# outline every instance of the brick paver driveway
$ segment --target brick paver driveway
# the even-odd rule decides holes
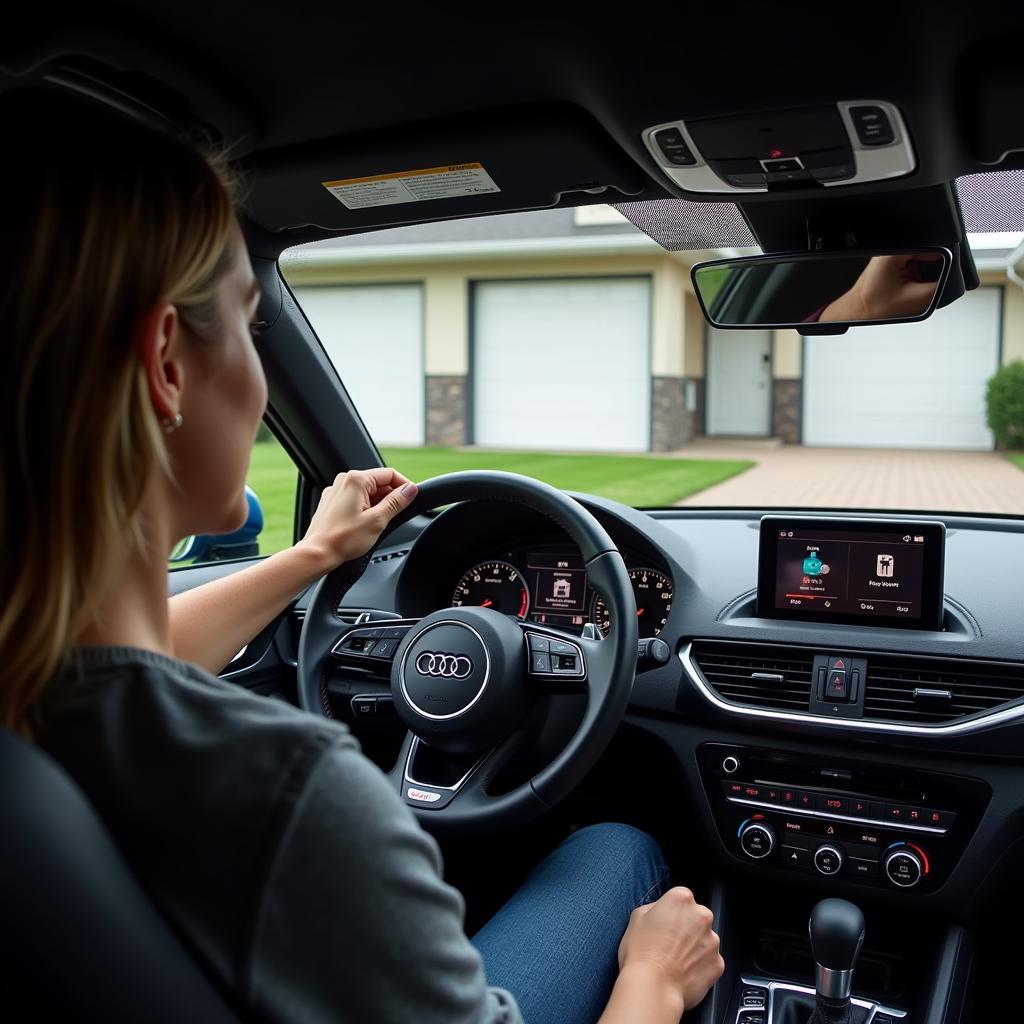
[[[766,442],[702,441],[672,454],[689,457],[748,458],[758,463],[752,469],[678,502],[683,506],[759,506],[822,507],[1006,513],[1024,515],[1024,472],[996,452],[897,450],[804,447]]]

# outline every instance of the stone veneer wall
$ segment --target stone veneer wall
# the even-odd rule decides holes
[[[802,420],[801,413],[802,383],[799,378],[778,378],[773,381],[772,404],[772,435],[790,444],[800,444],[802,440]]]
[[[689,411],[686,407],[686,389],[688,377],[653,376],[651,380],[651,451],[675,451],[703,432],[704,408],[704,380],[700,378],[690,378],[696,390],[695,410]]]
[[[467,444],[468,413],[467,404],[467,379],[465,375],[427,375],[426,380],[426,445],[455,447]]]

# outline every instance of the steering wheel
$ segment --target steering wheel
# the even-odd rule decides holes
[[[408,730],[390,777],[399,794],[425,824],[464,828],[508,826],[537,816],[566,796],[583,778],[608,745],[627,707],[636,669],[638,631],[634,596],[624,561],[607,532],[581,504],[551,486],[525,476],[497,471],[469,471],[443,475],[421,483],[415,501],[386,528],[377,545],[407,519],[436,507],[476,498],[514,502],[546,515],[572,538],[581,552],[590,585],[603,597],[611,622],[609,636],[579,636],[516,619],[486,607],[443,608],[417,620],[383,620],[346,626],[335,614],[344,594],[363,573],[373,551],[359,560],[339,566],[320,581],[312,597],[300,635],[297,673],[299,702],[305,710],[333,718],[327,693],[327,682],[337,666],[347,664],[353,673],[388,672],[395,710]],[[586,708],[577,729],[557,756],[533,777],[507,792],[490,796],[487,786],[524,742],[522,725],[539,694],[586,693]],[[449,755],[466,768],[456,777],[432,777],[430,763]]]

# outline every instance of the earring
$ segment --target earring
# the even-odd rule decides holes
[[[173,417],[166,417],[162,419],[161,424],[163,429],[166,434],[172,433],[183,425],[183,415],[180,411]]]

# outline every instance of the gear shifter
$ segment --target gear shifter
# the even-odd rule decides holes
[[[851,996],[853,969],[865,935],[865,919],[860,909],[850,902],[839,899],[824,899],[813,908],[808,927],[815,966],[816,1006],[809,1024],[851,1024]]]

